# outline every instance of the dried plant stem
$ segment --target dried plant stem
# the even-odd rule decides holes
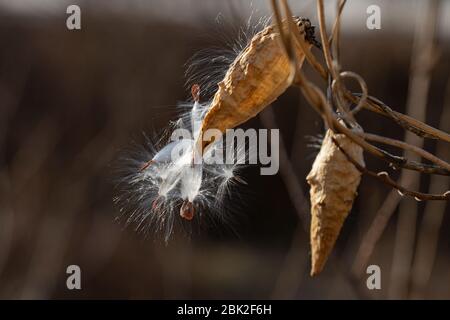
[[[438,240],[439,240],[441,225],[445,214],[445,210],[448,204],[447,202],[433,202],[426,203],[426,205],[423,218],[420,225],[416,250],[411,271],[412,277],[412,285],[410,297],[414,299],[421,299],[425,298],[426,290],[437,255]],[[431,178],[429,192],[435,192],[440,189],[445,188],[450,188],[448,180],[443,177],[436,176]],[[446,153],[448,155],[447,149],[442,148],[438,154]]]
[[[331,108],[320,90],[307,80],[300,73],[295,84],[301,88],[307,99],[322,116],[330,128],[334,128],[337,132],[345,134],[354,142],[361,146],[366,151],[388,163],[392,164],[396,167],[427,173],[446,175],[450,175],[450,171],[441,167],[409,161],[404,157],[395,156],[367,142],[354,131],[341,124],[338,117]]]
[[[361,110],[366,102],[368,98],[368,88],[366,83],[363,78],[359,75],[353,72],[347,71],[340,73],[340,77],[344,78],[347,77],[353,78],[357,81],[360,86],[362,90],[362,94],[355,108],[352,109],[352,114],[355,114]],[[332,86],[333,88],[333,84],[332,82]]]
[[[356,136],[353,131],[340,124],[338,119],[324,98],[323,95],[319,89],[305,79],[300,70],[298,70],[295,82],[302,90],[310,104],[314,106],[317,111],[321,114],[329,127],[336,127],[337,131],[345,134],[356,143],[363,147],[365,150],[389,163],[395,164],[394,166],[418,171],[426,173],[431,173],[449,175],[449,170],[437,166],[427,165],[415,162],[408,161],[406,158],[395,156],[368,143],[363,139]],[[321,21],[321,32],[322,42],[325,43],[324,50],[328,66],[333,66],[330,60],[331,56],[328,45],[328,42],[323,40],[326,40],[326,32],[323,30],[324,22],[323,1],[318,0],[318,7],[319,21]]]
[[[331,74],[334,79],[338,79],[338,74],[336,71],[336,67],[333,63],[333,59],[331,53],[328,37],[326,33],[326,28],[324,8],[323,0],[317,0],[317,8],[320,34],[323,48],[323,51],[327,67]]]
[[[411,63],[411,73],[408,94],[406,113],[418,120],[424,121],[426,116],[427,103],[431,79],[431,72],[435,61],[433,54],[435,47],[434,43],[435,39],[437,19],[439,7],[439,0],[433,0],[424,4],[419,10],[420,14],[419,23],[416,28]],[[414,253],[414,243],[415,243],[418,208],[417,202],[409,199],[400,203],[393,257],[391,272],[391,281],[389,289],[389,297],[397,299],[406,298],[408,295],[411,267]],[[412,172],[402,171],[401,180],[410,181],[410,185],[415,189],[419,188],[420,184],[420,175]],[[406,132],[405,139],[407,143],[422,147],[424,139],[410,132]],[[409,153],[406,150],[405,155],[413,159],[421,159],[418,155]],[[422,17],[425,12],[425,18]]]
[[[346,155],[347,159],[354,164],[357,169],[363,173],[364,173],[378,179],[386,184],[388,184],[399,192],[401,196],[409,196],[414,197],[417,201],[432,200],[450,200],[450,191],[448,191],[443,194],[429,194],[413,191],[411,191],[395,182],[389,175],[387,172],[382,172],[376,173],[358,164],[358,162],[354,159],[341,147],[337,141],[333,140],[333,141],[338,147],[344,155]]]
[[[419,230],[415,256],[412,267],[412,279],[411,298],[416,299],[421,299],[425,297],[426,284],[428,284],[434,264],[436,255],[440,229],[445,213],[445,209],[448,204],[444,202],[429,202],[426,205],[422,222]],[[450,119],[450,79],[449,79],[446,92],[446,99],[441,117],[440,128],[446,131],[450,131],[450,122],[446,119]],[[435,176],[431,178],[429,190],[433,192],[440,189],[450,188],[449,180],[444,177]],[[450,148],[442,143],[437,146],[436,156],[444,158],[450,157]]]
[[[441,226],[448,202],[428,202],[425,207],[424,216],[421,222],[418,237],[415,255],[411,271],[412,277],[412,281],[411,298],[416,299],[421,299],[425,298],[426,287],[429,281],[436,257],[437,253],[437,249]],[[443,188],[450,188],[449,180],[443,177],[435,176],[431,178],[429,192],[435,192]],[[439,155],[449,154],[448,148],[440,148],[437,153]]]
[[[340,51],[339,42],[338,40],[334,41],[334,39],[339,39],[340,37],[340,22],[343,10],[346,3],[346,0],[341,0],[337,1],[337,14],[332,30],[331,36],[329,40],[329,45],[332,46],[333,50],[333,54],[338,61],[339,59],[339,55]]]
[[[388,145],[394,146],[406,150],[411,151],[432,162],[445,169],[450,171],[450,165],[449,163],[417,146],[398,140],[380,136],[375,134],[363,133],[356,133],[365,139],[371,141],[377,142]]]
[[[418,188],[416,180],[417,172],[450,176],[449,163],[423,150],[420,145],[421,137],[440,139],[450,143],[450,135],[442,131],[427,125],[423,122],[425,112],[431,67],[434,60],[432,56],[433,51],[432,45],[434,30],[428,29],[422,36],[420,46],[416,45],[409,93],[408,112],[411,116],[404,115],[393,110],[379,100],[368,95],[367,87],[362,77],[352,73],[341,73],[338,60],[339,30],[340,19],[345,1],[341,1],[332,34],[333,40],[329,39],[327,35],[323,0],[317,0],[317,7],[319,24],[324,57],[329,74],[328,83],[330,96],[328,101],[319,88],[307,80],[294,59],[290,62],[296,66],[296,72],[292,83],[299,87],[308,102],[322,117],[327,127],[338,133],[342,133],[369,153],[383,160],[396,169],[401,168],[411,170],[416,172],[403,171],[400,183],[395,182],[386,172],[376,173],[364,168],[358,168],[365,173],[398,190],[401,195],[408,195],[420,200],[448,200],[450,196],[450,191],[443,194],[429,194],[409,190]],[[407,130],[406,142],[399,141],[368,134],[362,134],[362,129],[352,115],[363,108],[379,113],[393,120]],[[398,204],[400,196],[397,192],[390,192],[384,206],[376,217],[375,222],[378,226],[368,232],[365,239],[370,239],[371,243],[362,243],[353,268],[356,274],[360,275],[371,254],[389,219]],[[358,81],[362,89],[362,95],[351,94],[345,87],[339,78],[349,75]],[[410,159],[405,156],[396,156],[365,141],[370,140],[404,149]],[[292,41],[283,41],[287,52],[292,49]],[[420,156],[434,163],[433,165],[420,163]],[[286,1],[282,0],[285,13],[291,15]],[[332,104],[334,97],[339,115],[335,113]],[[348,103],[352,103],[356,106],[351,113]],[[331,54],[330,43],[333,46],[335,57]],[[279,16],[277,20],[281,27],[281,20]],[[419,49],[426,53],[417,54]],[[341,120],[346,120],[346,126]],[[428,17],[429,21],[435,21]]]
[[[345,134],[353,141],[366,149],[374,146],[369,144],[356,133],[342,125],[332,111],[321,91],[311,83],[304,78],[299,71],[298,75],[297,82],[308,101],[322,114],[325,113],[325,121],[329,123],[330,127],[334,128],[337,132]],[[450,199],[450,191],[443,194],[426,194],[408,190],[409,189],[398,184],[390,178],[388,174],[384,172],[379,174],[374,173],[364,168],[360,167],[359,169],[372,176],[376,177],[383,182],[393,187],[401,192],[402,194],[411,196],[421,200],[445,200]]]
[[[328,73],[324,68],[318,61],[309,49],[304,37],[294,30],[296,30],[295,25],[293,21],[293,15],[286,0],[281,0],[284,11],[287,18],[289,22],[289,37],[294,37],[290,41],[292,44],[292,41],[300,47],[300,49],[304,52],[306,59],[325,80],[328,76]]]
[[[358,80],[363,91],[363,97],[361,98],[361,102],[355,110],[355,114],[359,110],[366,99],[368,94],[368,91],[364,81],[360,76],[352,72],[348,72],[340,73],[340,65],[338,57],[338,53],[340,38],[339,40],[340,21],[345,1],[338,5],[338,11],[335,23],[335,27],[332,34],[333,42],[327,37],[323,0],[317,0],[317,8],[321,39],[323,43],[323,51],[326,63],[332,78],[331,81],[332,91],[339,111],[344,120],[346,120],[353,128],[360,128],[359,124],[356,121],[352,112],[351,112],[343,94],[346,90],[341,80],[341,77],[352,77]],[[330,43],[332,43],[336,57],[332,56],[330,47]]]
[[[327,72],[324,68],[318,61],[308,48],[306,43],[304,39],[296,32],[291,32],[291,34],[294,34],[294,40],[296,44],[300,47],[303,52],[305,52],[305,57],[309,64],[320,74],[322,78],[326,79],[328,77],[328,73]]]
[[[435,174],[450,175],[450,171],[439,166],[422,164],[415,161],[409,161],[405,158],[392,155],[387,152],[368,143],[363,139],[358,137],[350,130],[340,124],[330,105],[326,101],[321,98],[321,91],[316,87],[307,81],[297,68],[297,73],[293,83],[300,87],[307,98],[308,102],[320,113],[329,127],[337,126],[338,131],[348,135],[355,142],[364,148],[368,152],[391,164],[395,167],[408,169],[422,172]],[[335,96],[339,96],[339,92],[344,89],[339,87],[336,79],[339,77],[339,73],[334,71],[338,64],[333,62],[326,33],[323,1],[319,0],[317,2],[319,23],[320,23],[320,31],[325,59],[328,67],[336,83]],[[398,116],[402,122],[406,118],[408,123],[414,128],[418,127],[427,131],[431,131],[445,137],[445,133],[441,133],[436,129],[431,130],[430,127],[418,121],[414,121],[405,116]],[[362,98],[357,100],[357,111],[362,105],[367,105],[366,100],[367,88],[361,78],[354,76],[360,83],[363,90]],[[345,118],[352,117],[343,105],[340,109]],[[392,117],[397,117],[397,113],[389,113],[384,106],[379,106]],[[291,46],[290,41],[283,41],[287,52]],[[281,23],[281,17],[278,9],[275,11],[277,21]],[[283,1],[286,13],[290,14],[286,1]],[[276,1],[273,0],[273,6],[276,7]],[[367,98],[367,102],[375,100]],[[345,90],[343,96],[347,95]],[[357,98],[351,95],[352,99]],[[340,39],[335,39],[336,42]]]
[[[287,35],[281,26],[283,25],[282,21],[283,21],[278,4],[277,0],[271,0],[271,4],[275,19],[277,25],[280,31],[280,38],[287,54],[292,64],[291,82],[295,76],[295,74],[297,67],[297,63],[295,54],[294,49],[294,44],[300,47],[298,48],[305,54],[305,58],[316,71],[325,79],[327,79],[328,75],[325,69],[315,57],[308,48],[308,45],[305,41],[304,37],[294,30],[296,30],[293,20],[293,16],[288,4],[286,0],[281,0],[285,14],[288,21],[288,30]]]
[[[353,271],[357,276],[361,276],[366,265],[371,255],[389,220],[397,206],[401,198],[396,192],[392,191],[387,197],[384,203],[378,211],[372,224],[363,239],[357,253],[353,266]],[[416,44],[415,49],[416,51],[413,57],[413,75],[411,78],[408,103],[408,111],[415,110],[414,116],[420,120],[424,118],[429,82],[429,74],[430,66],[424,67],[418,69],[415,60],[418,56],[417,51],[427,46],[422,42],[420,47]],[[379,110],[416,135],[408,134],[405,143],[418,145],[421,140],[416,140],[417,136],[424,136],[422,133],[426,134],[431,131],[434,133],[440,133],[438,129],[429,130],[430,127],[415,119],[394,112],[388,107],[378,100],[369,98],[369,102],[375,102]],[[411,173],[404,171],[400,179],[400,183],[409,189],[418,187],[417,177]],[[434,41],[428,30],[423,35],[421,41],[428,39]],[[412,98],[413,94],[419,95]],[[410,261],[408,257],[403,258]],[[396,269],[400,271],[397,264]],[[445,138],[445,132],[442,136]],[[443,195],[449,195],[448,192]],[[426,61],[431,61],[431,58]],[[411,215],[411,212],[406,213]]]
[[[291,70],[290,77],[288,83],[292,82],[297,66],[297,61],[290,37],[290,31],[286,35],[286,30],[284,30],[283,25],[282,17],[278,6],[278,2],[275,0],[271,0],[272,10],[274,14],[276,20],[276,24],[278,27],[278,31],[280,34],[280,39],[291,64]]]
[[[411,132],[421,137],[440,140],[450,143],[450,134],[438,129],[428,125],[425,123],[409,116],[393,110],[388,106],[377,98],[368,95],[367,103],[363,104],[363,108],[368,110],[382,115],[394,121],[406,130]],[[361,100],[357,94],[353,94],[349,92],[345,92],[345,97],[351,101],[356,104]]]

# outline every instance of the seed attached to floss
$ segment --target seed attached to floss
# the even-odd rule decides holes
[[[212,103],[202,123],[201,134],[210,129],[217,129],[224,133],[226,129],[233,128],[255,116],[267,106],[275,100],[291,85],[288,81],[291,71],[291,67],[289,59],[283,48],[278,28],[273,25],[267,27],[255,35],[247,46],[232,63],[224,78],[218,85],[218,90],[214,96]],[[299,33],[303,35],[308,42],[308,50],[316,43],[313,36],[314,28],[308,19],[295,17],[294,19]],[[297,47],[295,51],[299,65],[303,63],[305,56],[301,48]],[[210,142],[201,141],[202,152]],[[288,28],[288,21],[284,21],[284,28]]]
[[[193,203],[188,200],[184,200],[182,205],[180,209],[180,216],[185,219],[189,221],[191,221],[193,218],[195,214],[195,209]]]
[[[142,171],[144,171],[155,161],[152,159],[146,162],[141,166],[139,170]]]
[[[192,85],[191,89],[191,93],[192,97],[195,102],[199,102],[200,96],[200,86],[197,84],[193,84],[195,85]]]
[[[171,161],[172,152],[175,146],[186,145],[191,143],[193,141],[187,140],[181,141],[173,141],[168,144],[159,151],[153,158],[146,162],[141,165],[139,171],[144,171],[148,168],[155,163],[166,163]],[[198,84],[194,84],[191,88],[191,94],[195,104],[194,106],[199,103],[200,93],[200,87]],[[191,120],[194,122],[194,119]]]
[[[333,139],[337,142],[342,149],[362,166],[364,166],[363,151],[361,147],[353,142],[346,136],[342,134],[337,134],[329,129],[324,139],[319,153],[314,162],[311,170],[307,177],[307,181],[310,186],[311,214],[311,223],[310,236],[312,257],[311,276],[319,274],[322,270],[333,248],[344,222],[352,207],[361,178],[361,173],[347,158],[345,154],[340,151]]]

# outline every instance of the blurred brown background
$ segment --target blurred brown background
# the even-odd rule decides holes
[[[185,63],[193,53],[208,46],[223,45],[215,30],[219,13],[227,23],[217,26],[220,34],[231,37],[253,9],[255,17],[269,13],[269,3],[265,1],[190,1],[48,1],[0,1],[0,298],[263,298],[321,299],[398,298],[450,298],[450,208],[431,208],[443,220],[433,222],[438,235],[431,266],[417,269],[422,257],[417,250],[426,204],[419,203],[412,228],[402,228],[396,210],[368,263],[382,267],[382,290],[368,291],[365,277],[355,279],[350,271],[361,242],[390,189],[369,177],[364,177],[357,200],[323,274],[316,278],[309,278],[309,235],[299,225],[297,212],[281,175],[258,176],[259,168],[249,168],[243,173],[249,184],[244,205],[235,219],[234,232],[227,227],[213,226],[193,235],[191,242],[183,235],[175,236],[167,246],[142,236],[114,221],[117,211],[112,202],[114,191],[112,167],[117,155],[133,141],[143,142],[142,133],[164,128],[177,114],[176,103],[189,97],[184,85]],[[342,62],[344,69],[356,71],[366,79],[370,93],[403,113],[407,100],[415,22],[420,20],[420,1],[370,1],[382,8],[382,30],[369,31],[365,26],[367,2],[348,1],[343,21]],[[294,180],[298,180],[306,196],[308,189],[304,179],[311,166],[316,150],[308,148],[306,136],[319,134],[323,130],[321,121],[296,89],[289,89],[272,107],[295,173]],[[450,71],[448,31],[444,22],[439,22],[437,37],[439,59],[432,73],[426,122],[436,127],[440,127]],[[363,111],[359,117],[366,131],[403,139],[403,131],[387,119]],[[405,232],[412,254],[406,268],[392,266],[399,252],[395,249],[399,232]],[[68,31],[65,25],[67,4],[79,4],[82,14],[82,31]],[[82,291],[66,290],[66,267],[71,264],[80,265],[82,272]],[[309,17],[317,25],[314,0],[293,4],[294,12]],[[387,167],[367,155],[367,165],[376,171]],[[429,176],[421,180],[421,191],[427,191],[430,183]],[[450,14],[447,4],[443,4],[440,21]],[[264,127],[258,117],[245,126]],[[434,152],[437,143],[427,141],[424,148]],[[328,13],[334,12],[334,1],[326,1]],[[323,87],[323,83],[312,74],[312,78]]]

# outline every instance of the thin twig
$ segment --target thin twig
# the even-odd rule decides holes
[[[401,113],[394,110],[378,99],[369,95],[368,97],[367,103],[363,104],[363,108],[368,110],[382,115],[392,120],[405,129],[421,137],[425,138],[441,140],[450,143],[450,134],[438,129],[428,125],[423,122]],[[359,94],[353,94],[349,92],[345,92],[345,97],[351,101],[356,104],[360,101]]]
[[[290,34],[292,33],[288,31],[286,35],[283,25],[283,21],[278,4],[277,0],[271,0],[271,4],[280,36],[281,42],[284,48],[290,62],[291,70],[289,78],[286,82],[291,83],[294,78],[297,68],[297,57],[294,51]]]
[[[355,114],[361,110],[365,104],[368,98],[368,89],[367,85],[365,81],[361,76],[356,73],[348,71],[344,72],[343,71],[340,75],[341,78],[350,77],[356,80],[360,86],[362,91],[362,93],[358,103],[357,103],[356,107],[351,110],[352,114]]]
[[[414,38],[410,71],[410,77],[406,107],[406,113],[416,119],[424,121],[426,117],[427,104],[432,73],[432,68],[435,62],[433,55],[435,47],[435,38],[439,5],[437,0],[433,0],[427,3],[422,3],[423,6],[419,7],[419,13]],[[390,297],[396,299],[403,298],[407,298],[408,294],[411,268],[414,254],[414,245],[415,241],[418,211],[418,207],[416,202],[407,200],[400,202],[393,256],[391,271],[391,279],[388,292]],[[420,188],[420,175],[409,171],[402,171],[400,181],[409,181],[408,185],[415,189]],[[406,132],[405,139],[407,143],[422,147],[424,142],[422,138],[410,132]],[[405,151],[405,156],[409,156],[414,160],[420,161],[420,156]]]
[[[424,298],[426,286],[428,284],[435,261],[437,253],[437,249],[441,225],[444,217],[446,207],[449,203],[437,202],[430,202],[426,204],[423,217],[418,234],[417,244],[411,271],[411,299]],[[450,119],[450,78],[447,83],[446,96],[443,110],[441,115],[440,128],[447,131],[450,130],[450,122],[447,120]],[[434,192],[441,189],[450,188],[450,180],[443,177],[431,176],[429,191]],[[450,148],[442,143],[437,145],[436,155],[440,157],[450,157]]]
[[[410,196],[414,198],[418,201],[433,200],[450,200],[450,191],[448,191],[443,194],[428,194],[409,190],[405,187],[398,184],[391,178],[387,172],[381,172],[377,173],[373,172],[362,166],[340,146],[340,145],[333,137],[333,141],[338,148],[346,157],[360,172],[371,176],[394,188],[399,192],[401,196]]]
[[[363,133],[356,133],[365,139],[371,141],[377,142],[388,145],[394,146],[406,150],[414,152],[424,158],[430,161],[447,170],[450,170],[450,164],[447,162],[417,146],[409,144],[405,142],[398,140],[380,136],[375,134],[366,133],[362,132]]]
[[[297,80],[293,82],[300,87],[310,103],[312,103],[317,111],[322,115],[330,128],[334,128],[337,132],[342,133],[349,137],[354,142],[362,147],[366,151],[386,162],[390,164],[395,168],[403,168],[429,174],[450,175],[450,170],[438,166],[409,161],[407,158],[393,155],[388,152],[369,143],[359,136],[355,132],[341,124],[337,115],[333,111],[327,102],[321,91],[311,83],[305,79],[299,72],[298,75]]]
[[[319,26],[320,33],[324,56],[329,71],[334,79],[338,78],[338,75],[335,68],[335,65],[333,65],[333,60],[330,49],[328,37],[326,31],[326,27],[324,9],[323,0],[317,0],[317,10],[318,14]]]
[[[293,20],[293,15],[287,2],[287,0],[281,0],[285,15],[287,20],[288,20],[289,30],[290,31],[288,35],[291,39],[290,42],[294,41],[300,47],[302,51],[305,55],[306,60],[310,63],[323,78],[326,79],[328,75],[326,70],[324,68],[318,61],[308,48],[305,38],[300,36],[299,32],[296,32],[297,28]],[[294,35],[294,37],[291,36]]]
[[[323,66],[322,66],[311,52],[308,47],[309,46],[306,42],[304,38],[297,32],[297,28],[293,20],[293,16],[288,4],[286,0],[282,0],[283,9],[285,13],[288,24],[288,30],[287,34],[283,27],[282,18],[278,4],[276,0],[271,0],[271,3],[275,18],[277,26],[280,31],[280,36],[283,45],[293,68],[290,81],[295,77],[295,72],[297,69],[297,58],[293,46],[294,42],[304,54],[306,59],[315,70],[325,79],[328,77],[327,72]]]
[[[339,42],[338,31],[343,5],[343,1],[332,33],[333,41],[327,38],[323,0],[317,0],[317,7],[321,38],[325,60],[329,75],[330,100],[329,101],[318,87],[306,79],[301,69],[297,68],[293,84],[299,87],[308,102],[322,117],[327,127],[338,133],[344,134],[352,141],[360,146],[367,152],[388,163],[394,168],[402,168],[430,174],[450,175],[449,164],[443,160],[410,143],[386,138],[377,142],[394,145],[406,150],[413,151],[437,165],[424,164],[414,160],[412,161],[405,157],[393,155],[388,152],[369,143],[365,140],[376,139],[377,137],[360,135],[357,122],[349,123],[353,130],[343,124],[342,119],[352,119],[353,114],[363,108],[383,115],[393,120],[408,131],[422,137],[437,139],[450,142],[450,135],[440,130],[434,128],[412,117],[393,110],[381,101],[368,95],[368,91],[363,78],[355,74],[351,76],[359,81],[363,92],[360,96],[351,94],[339,80],[343,75],[339,70],[339,60],[331,55],[330,45],[334,41]],[[443,194],[425,193],[410,190],[410,181],[400,180],[405,183],[397,183],[385,172],[376,173],[364,168],[360,168],[365,173],[374,177],[397,190],[403,195],[411,196],[419,200],[449,200],[450,191]],[[365,248],[368,254],[363,255],[363,261],[367,260],[390,217],[390,211],[397,206],[400,196],[396,192],[389,195],[386,203],[387,207],[381,210],[375,221],[381,228],[369,231],[367,236],[376,240],[370,243],[364,243],[360,248]],[[340,115],[336,114],[332,105],[333,97],[336,102]],[[351,112],[347,106],[348,102],[355,104],[356,108]],[[358,271],[362,270],[361,264],[355,264]]]
[[[401,198],[396,192],[391,192],[387,197],[385,201],[376,214],[372,224],[362,240],[353,265],[353,271],[357,276],[361,276],[364,269],[368,262],[377,242],[380,238],[399,202]],[[370,104],[373,111],[383,114],[392,119],[401,126],[407,130],[421,137],[426,137],[441,138],[445,141],[450,141],[450,136],[439,130],[431,127],[413,118],[394,111],[378,99],[369,96],[368,103],[366,106]],[[409,188],[413,188],[418,186],[410,176],[405,176],[403,173],[400,181]],[[411,87],[409,93],[416,92]],[[426,97],[424,100],[423,106],[426,106]],[[410,103],[416,99],[409,98]],[[425,37],[431,37],[428,33]],[[409,140],[407,144],[411,144]]]
[[[329,45],[332,46],[334,52],[333,53],[335,57],[335,58],[339,60],[339,56],[340,48],[339,44],[340,34],[340,22],[343,10],[345,5],[347,1],[345,0],[341,0],[337,2],[337,15],[333,26],[331,35],[329,41]],[[335,39],[339,39],[337,40],[335,42]]]

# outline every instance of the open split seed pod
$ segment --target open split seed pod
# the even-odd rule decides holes
[[[311,275],[314,276],[321,272],[334,246],[344,222],[352,207],[361,178],[361,173],[347,158],[345,154],[341,151],[333,140],[334,139],[345,152],[364,167],[363,151],[361,147],[353,142],[346,136],[342,134],[337,134],[329,129],[326,134],[319,153],[314,162],[311,170],[307,177],[307,181],[310,185],[311,213],[311,224],[310,235],[312,258]]]
[[[291,85],[288,81],[291,71],[290,62],[284,50],[278,28],[274,26],[268,26],[253,37],[251,41],[230,66],[223,80],[218,84],[219,88],[214,97],[210,107],[202,123],[200,140],[207,129],[219,129],[222,133],[229,128],[233,128],[255,116],[278,97]],[[303,34],[308,43],[308,50],[314,41],[314,29],[307,18],[294,18],[299,33]],[[302,49],[298,47],[295,51],[297,56],[297,60],[299,64],[303,63],[305,56]],[[201,151],[210,143],[201,141]],[[288,25],[286,20],[283,27],[287,29]]]

